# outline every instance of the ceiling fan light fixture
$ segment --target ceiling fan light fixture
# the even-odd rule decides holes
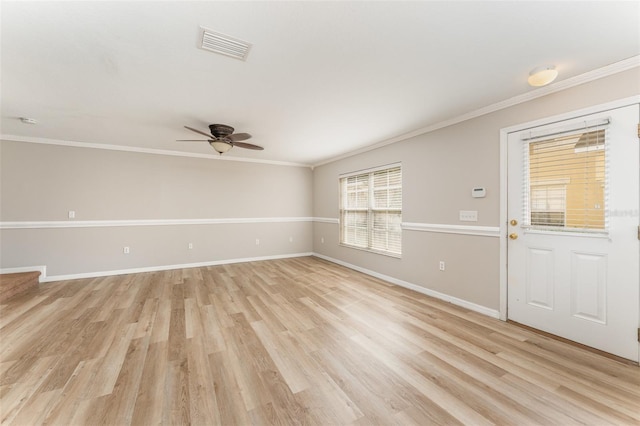
[[[547,85],[554,81],[558,77],[558,72],[553,65],[548,65],[535,68],[529,73],[528,81],[529,85],[535,87],[539,87]]]
[[[225,141],[219,140],[210,140],[209,142],[212,147],[221,155],[229,151],[233,146],[231,143]]]
[[[206,141],[221,155],[227,152],[232,148],[236,146],[240,148],[255,150],[263,150],[264,148],[258,145],[245,142],[242,142],[253,137],[247,133],[234,133],[234,128],[233,127],[221,124],[211,124],[209,126],[210,134],[204,132],[195,128],[184,126],[187,129],[198,134],[206,137],[208,139],[202,140],[177,140],[180,142],[195,142]]]

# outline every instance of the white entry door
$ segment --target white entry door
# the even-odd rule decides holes
[[[637,127],[640,115],[638,104],[508,134],[508,233],[507,315],[509,319],[634,361],[639,361],[638,333],[640,304],[639,249],[638,239],[640,178]]]

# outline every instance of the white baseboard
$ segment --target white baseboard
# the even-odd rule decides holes
[[[461,299],[420,286],[389,276],[336,259],[314,252],[312,255],[319,258],[338,264],[357,271],[415,291],[456,305],[493,318],[500,319],[499,311]]]
[[[308,251],[307,253],[298,253],[279,255],[245,258],[230,259],[184,264],[164,265],[118,270],[102,271],[74,274],[48,276],[44,279],[41,278],[41,282],[49,282],[100,277],[129,274],[151,272],[180,269],[192,268],[228,264],[250,262],[300,257],[311,256],[314,254]]]
[[[400,286],[462,307],[494,318],[499,318],[499,312],[495,310],[461,299],[442,293],[361,267],[314,252],[301,253],[221,260],[183,264],[165,265],[117,270],[89,272],[85,273],[61,275],[47,276],[45,265],[27,267],[7,268],[0,269],[0,273],[16,273],[36,271],[41,272],[40,282],[51,282],[67,280],[101,277],[128,274],[191,268],[259,261],[300,257],[313,256],[329,261]]]
[[[39,265],[37,266],[18,267],[12,268],[0,268],[0,274],[24,273],[25,272],[34,272],[36,271],[41,273],[39,278],[39,282],[45,282],[46,278],[46,265]]]

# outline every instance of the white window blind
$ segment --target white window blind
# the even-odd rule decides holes
[[[574,131],[547,137],[539,137],[524,143],[524,161],[523,216],[525,220],[525,226],[535,229],[582,232],[605,232],[608,228],[607,199],[608,150],[607,133],[605,126],[596,126],[578,131]]]
[[[340,178],[341,196],[340,210],[341,230],[341,244],[391,255],[401,255],[402,189],[402,178],[400,165],[387,168]]]

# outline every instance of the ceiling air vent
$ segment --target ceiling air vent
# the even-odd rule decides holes
[[[241,40],[219,33],[213,31],[203,27],[201,27],[201,44],[199,47],[203,49],[242,60],[246,60],[251,44]]]

